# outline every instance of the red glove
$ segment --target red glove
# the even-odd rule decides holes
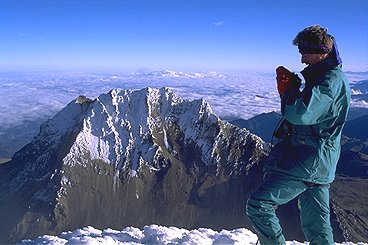
[[[277,85],[278,91],[280,95],[284,93],[290,89],[294,87],[299,89],[299,88],[301,84],[301,79],[296,75],[298,74],[293,73],[286,68],[282,66],[280,66],[276,68],[276,75]]]

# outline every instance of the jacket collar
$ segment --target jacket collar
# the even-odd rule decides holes
[[[341,57],[340,57],[337,45],[335,40],[333,46],[332,51],[329,56],[329,57],[322,61],[316,64],[307,66],[306,68],[301,71],[301,73],[303,76],[306,82],[310,82],[314,80],[313,78],[317,77],[322,74],[328,71],[333,69],[337,66],[341,67],[342,61]]]
[[[339,64],[333,58],[329,57],[324,60],[316,64],[307,66],[306,68],[301,71],[301,73],[307,82],[308,82],[312,79],[330,70],[331,70],[337,66]]]

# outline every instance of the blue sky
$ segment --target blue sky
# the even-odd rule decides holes
[[[0,70],[66,70],[113,71],[166,69],[188,71],[238,71],[247,70],[272,71],[277,65],[284,65],[295,70],[303,69],[297,49],[292,44],[292,40],[299,31],[308,26],[318,24],[328,28],[330,33],[336,37],[344,63],[345,70],[368,71],[368,0],[343,1],[329,0],[282,0],[278,1],[260,0],[249,1],[241,0],[123,0],[119,1],[107,0],[96,1],[68,0],[0,0]]]

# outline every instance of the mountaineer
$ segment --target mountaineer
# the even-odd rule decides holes
[[[275,244],[285,244],[285,238],[275,212],[276,207],[284,204],[297,197],[302,228],[307,241],[312,245],[329,245],[334,244],[332,229],[330,222],[329,187],[335,176],[336,167],[340,154],[340,146],[341,132],[347,117],[350,101],[350,91],[349,84],[342,70],[342,62],[337,47],[335,38],[327,33],[327,29],[317,25],[306,28],[297,34],[292,43],[298,47],[301,57],[301,62],[307,65],[301,72],[305,81],[305,88],[300,91],[301,79],[294,73],[281,66],[276,69],[277,88],[281,98],[281,111],[283,119],[274,134],[278,141],[271,150],[270,155],[265,165],[264,179],[260,188],[251,195],[247,201],[246,210],[248,217],[257,233],[261,245]]]

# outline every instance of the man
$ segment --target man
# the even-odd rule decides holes
[[[308,65],[301,73],[305,81],[305,88],[300,92],[300,78],[283,67],[276,68],[278,88],[281,99],[281,109],[283,120],[279,128],[275,132],[275,136],[279,138],[279,142],[273,147],[265,167],[264,181],[261,187],[248,198],[246,209],[247,214],[259,236],[259,240],[262,245],[273,244],[286,244],[275,210],[278,205],[284,204],[297,197],[302,228],[307,240],[312,245],[334,244],[330,220],[329,195],[329,184],[334,180],[336,167],[340,152],[340,144],[341,132],[347,116],[350,100],[350,91],[348,82],[341,69],[341,62],[334,37],[327,33],[327,29],[317,25],[309,27],[298,33],[292,43],[298,46],[301,57],[301,62]]]

